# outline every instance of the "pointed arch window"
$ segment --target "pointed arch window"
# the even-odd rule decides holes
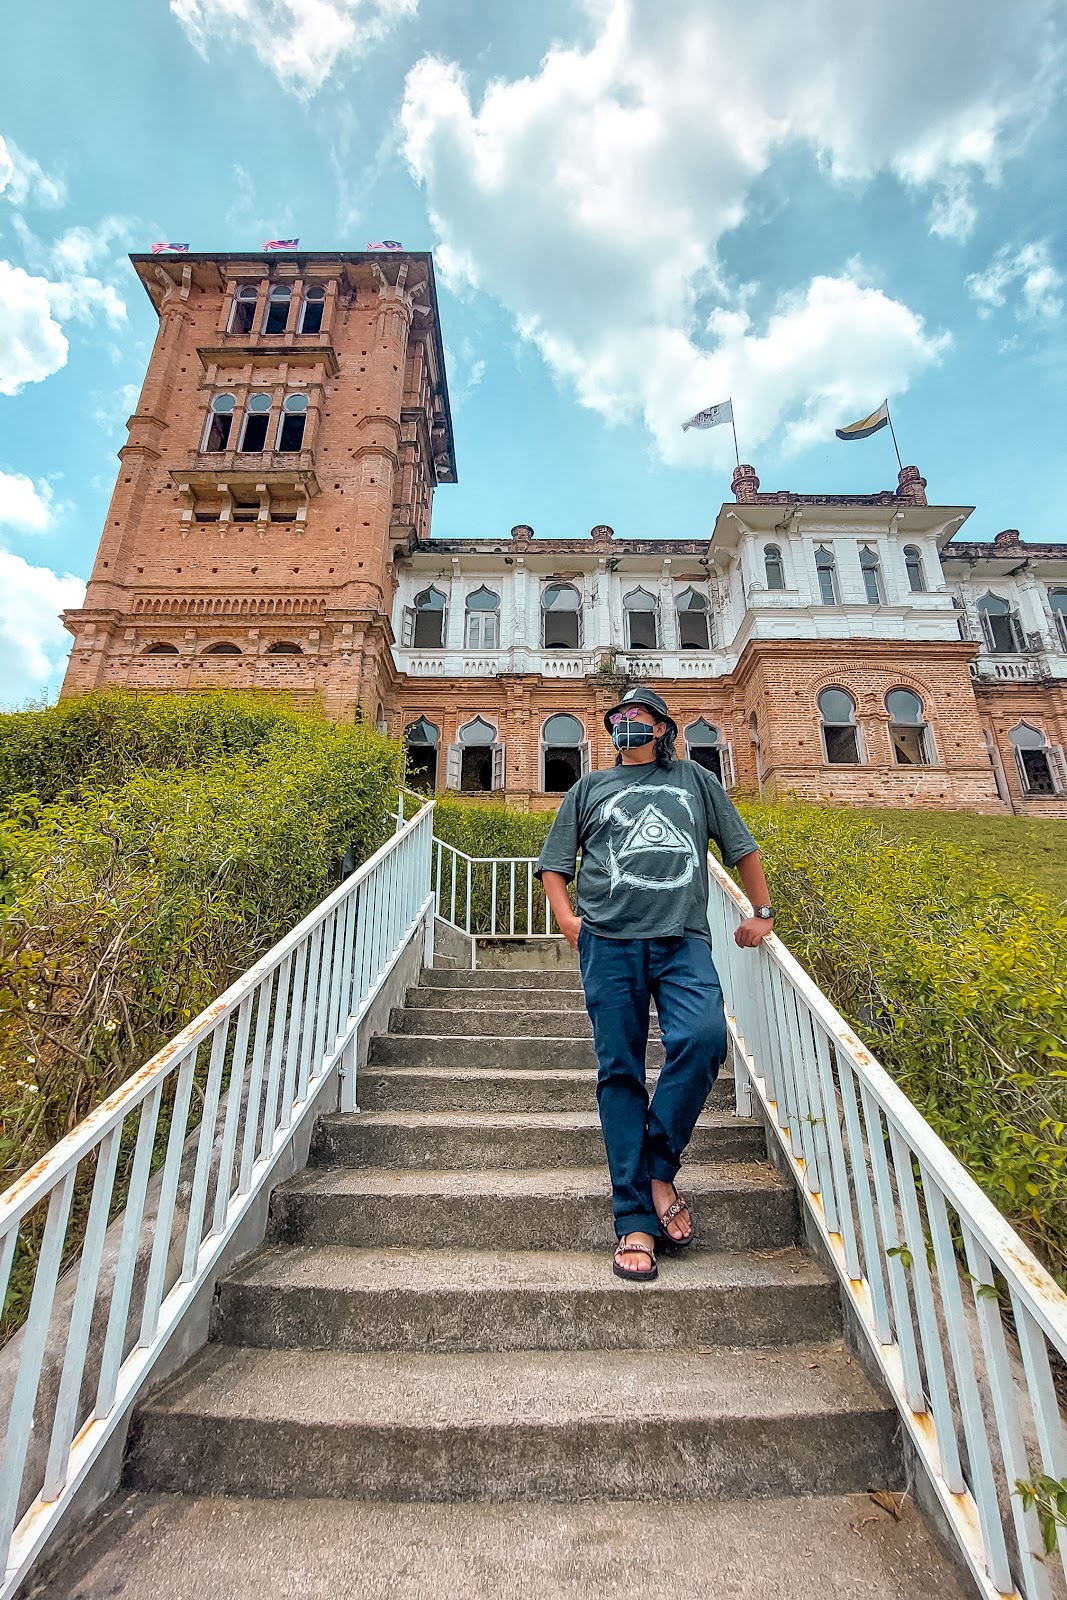
[[[658,609],[655,596],[640,586],[624,597],[623,603],[626,620],[626,646],[631,650],[658,649]]]
[[[465,639],[466,648],[474,650],[496,650],[499,645],[499,622],[500,596],[484,585],[466,596]]]
[[[425,718],[421,716],[407,727],[404,738],[405,752],[405,775],[408,786],[421,792],[433,791],[437,784],[437,761],[439,737],[439,729]]]
[[[224,452],[228,446],[232,429],[236,405],[236,397],[231,393],[219,393],[212,398],[205,432],[203,448],[205,452]]]
[[[684,733],[687,757],[711,773],[727,788],[732,787],[735,781],[732,749],[729,743],[723,741],[719,728],[702,717],[685,728]]]
[[[272,400],[272,395],[259,392],[250,395],[246,404],[244,423],[239,450],[243,453],[254,453],[263,452],[266,448]]]
[[[994,653],[1019,653],[1025,649],[1025,641],[1018,615],[1006,599],[988,592],[978,603],[978,608],[983,634],[988,650]]]
[[[279,452],[298,452],[303,446],[309,403],[309,397],[304,393],[297,392],[288,394],[284,397],[278,435],[277,448]]]
[[[839,599],[835,559],[832,550],[824,546],[819,546],[815,552],[815,560],[820,600],[822,604],[830,606],[839,604]]]
[[[325,287],[318,285],[314,285],[306,289],[301,307],[298,332],[302,334],[317,334],[321,331],[325,306]]]
[[[706,598],[690,586],[677,596],[676,604],[679,648],[706,650],[711,649],[712,635]]]
[[[884,604],[884,599],[879,558],[876,550],[869,546],[865,545],[860,548],[860,564],[867,604],[876,605]]]
[[[767,590],[774,591],[782,591],[786,588],[783,559],[781,548],[775,544],[769,544],[764,547],[765,582]]]
[[[496,725],[478,715],[458,728],[457,743],[449,747],[446,759],[446,787],[466,792],[491,792],[502,790],[505,785],[504,746],[499,742]]]
[[[287,326],[291,301],[291,287],[284,285],[274,285],[269,292],[263,326],[263,334],[275,335],[284,333]]]
[[[405,608],[402,632],[402,643],[405,647],[439,649],[444,648],[447,614],[446,595],[433,585],[415,595],[413,605]]]
[[[927,588],[921,552],[916,545],[904,546],[903,550],[906,572],[910,591],[914,593],[921,593],[926,592]]]
[[[1041,729],[1022,721],[1009,734],[1023,795],[1039,798],[1067,793],[1067,768],[1062,747],[1050,745]]]
[[[566,713],[558,713],[546,720],[542,728],[541,753],[542,789],[548,793],[566,793],[585,772],[590,771],[590,746],[582,723],[577,717]]]
[[[1056,626],[1059,648],[1067,653],[1067,587],[1049,591],[1049,600]]]
[[[545,649],[579,649],[581,645],[581,600],[578,590],[570,583],[550,583],[542,590],[542,642]]]
[[[885,704],[890,715],[890,740],[895,762],[902,765],[931,765],[934,759],[931,739],[922,698],[914,691],[904,688],[898,688],[887,693]]]
[[[238,334],[250,334],[254,325],[259,293],[258,284],[242,284],[236,290],[229,318],[228,332]]]
[[[828,764],[841,765],[860,764],[862,759],[859,732],[856,722],[856,702],[846,690],[831,686],[818,695],[818,706],[821,718],[825,757]]]

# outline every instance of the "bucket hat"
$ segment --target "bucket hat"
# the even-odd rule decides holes
[[[604,718],[604,726],[610,733],[610,719],[616,712],[631,706],[640,706],[654,714],[657,720],[665,722],[676,737],[678,732],[678,725],[671,716],[664,700],[652,689],[638,685],[626,691],[621,700],[606,712]]]

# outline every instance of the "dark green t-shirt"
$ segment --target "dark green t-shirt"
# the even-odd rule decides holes
[[[708,894],[707,847],[714,839],[729,867],[758,846],[718,780],[693,761],[677,760],[666,770],[657,764],[621,766],[584,775],[564,797],[534,870],[539,876],[547,869],[573,879],[579,850],[578,911],[587,929],[598,936],[615,939],[658,938],[693,935],[710,941],[707,913]]]

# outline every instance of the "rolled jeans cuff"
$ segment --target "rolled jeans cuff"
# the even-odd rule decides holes
[[[668,1162],[665,1158],[650,1154],[648,1161],[649,1175],[651,1180],[665,1182],[673,1184],[680,1168],[680,1164]]]
[[[638,1213],[625,1217],[617,1217],[615,1221],[616,1237],[621,1238],[628,1234],[639,1232],[650,1234],[654,1238],[660,1234],[660,1230],[658,1218],[654,1212]]]

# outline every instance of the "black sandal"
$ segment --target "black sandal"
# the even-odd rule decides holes
[[[675,1199],[659,1217],[661,1247],[678,1250],[689,1247],[695,1238],[695,1221],[687,1203],[673,1184]],[[689,1212],[690,1227],[689,1234],[679,1239],[671,1235],[668,1229],[669,1222],[684,1212]]]
[[[658,1277],[658,1271],[654,1251],[648,1246],[627,1243],[625,1237],[618,1242],[613,1262],[613,1273],[621,1279],[629,1281],[652,1282]],[[650,1264],[648,1268],[637,1270],[626,1268],[620,1264],[619,1256],[626,1253],[637,1253],[647,1257]]]

